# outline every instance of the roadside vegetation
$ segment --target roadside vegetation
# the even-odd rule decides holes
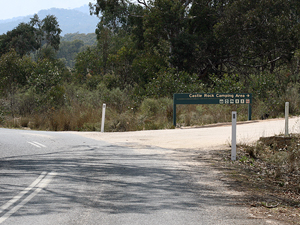
[[[107,103],[105,131],[124,131],[173,128],[172,121],[172,98],[174,93],[253,93],[252,119],[278,118],[284,114],[284,102],[290,102],[290,114],[295,115],[299,114],[300,93],[299,14],[300,6],[298,1],[270,0],[258,1],[214,1],[199,0],[193,1],[171,1],[167,0],[137,1],[134,5],[128,1],[110,1],[98,0],[96,4],[90,4],[91,15],[100,17],[95,34],[67,34],[62,39],[59,24],[55,16],[51,15],[41,19],[36,15],[27,23],[22,23],[12,30],[0,36],[0,125],[7,127],[27,127],[32,129],[94,131],[100,130],[102,103]],[[182,126],[197,126],[206,124],[230,121],[232,109],[238,111],[238,120],[247,120],[247,105],[191,105],[178,107],[177,125]]]
[[[220,151],[216,156],[222,158],[216,166],[226,173],[230,179],[226,182],[229,182],[231,187],[246,194],[242,200],[243,204],[249,207],[253,213],[254,217],[272,219],[280,221],[284,224],[300,224],[300,151],[300,134],[291,134],[288,136],[281,135],[269,137],[263,137],[258,141],[251,145],[241,144],[237,145],[237,161],[231,161],[230,151]]]
[[[0,36],[0,125],[4,127],[60,131],[99,131],[101,127],[101,116],[103,103],[107,104],[105,132],[145,130],[150,129],[173,129],[173,93],[253,93],[252,120],[283,117],[285,102],[290,102],[290,115],[300,115],[300,28],[299,24],[300,4],[299,0],[237,0],[225,1],[203,0],[162,0],[148,1],[138,0],[134,4],[127,0],[99,1],[94,4],[90,4],[91,15],[100,17],[95,34],[67,34],[62,39],[59,24],[55,16],[49,15],[42,19],[35,15],[29,23],[22,23],[12,30]],[[233,163],[228,160],[228,156],[224,153],[223,167],[234,165],[236,170],[232,171],[232,176],[240,182],[236,187],[251,191],[249,205],[263,213],[268,213],[295,222],[299,221],[299,195],[300,191],[299,174],[299,136],[295,134],[290,137],[289,142],[282,145],[275,140],[261,140],[253,146],[240,145],[237,161]],[[231,121],[231,111],[237,111],[239,121],[247,120],[247,105],[222,105],[177,105],[177,126],[194,126]]]

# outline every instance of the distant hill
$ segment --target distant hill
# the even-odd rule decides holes
[[[46,10],[42,10],[37,13],[40,19],[44,19],[48,15],[52,15],[56,16],[61,29],[62,29],[62,36],[68,33],[94,33],[99,20],[96,16],[90,16],[89,12],[89,8],[88,4],[78,8],[72,9],[63,9],[53,8]],[[18,26],[19,23],[23,22],[28,23],[33,16],[34,15],[29,15],[25,17],[19,17],[11,19],[5,20],[0,20],[0,34],[6,33],[11,30]]]

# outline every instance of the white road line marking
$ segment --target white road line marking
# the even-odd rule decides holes
[[[42,147],[46,148],[46,146],[40,143],[34,141],[32,142]]]
[[[22,201],[17,205],[11,209],[11,210],[6,213],[1,217],[0,218],[0,224],[2,223],[21,208],[27,203],[34,197],[44,188],[50,183],[54,176],[58,175],[57,174],[56,172],[50,172],[48,175],[43,178],[38,182],[34,185],[37,185],[37,188],[29,195]]]
[[[39,148],[43,147],[46,148],[46,146],[35,141],[30,142],[28,141],[26,142],[34,146]]]
[[[41,148],[40,146],[28,141],[27,143],[28,143],[36,147]]]
[[[33,188],[44,178],[47,173],[48,172],[42,172],[40,176],[30,185],[22,191],[17,195],[10,200],[0,208],[0,214],[21,198]]]

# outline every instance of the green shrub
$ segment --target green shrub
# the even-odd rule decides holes
[[[142,103],[140,109],[142,114],[148,117],[152,117],[157,115],[159,111],[160,107],[160,104],[158,100],[157,99],[147,98]]]
[[[23,92],[21,92],[18,96],[18,101],[17,106],[19,115],[24,116],[30,115],[35,111],[37,106],[36,97],[33,89],[31,88]]]
[[[139,122],[139,120],[137,119],[132,111],[129,110],[125,112],[120,114],[115,112],[107,112],[111,115],[107,118],[107,128],[105,123],[105,130],[116,132],[120,132],[129,131],[139,130],[143,129],[143,128]]]
[[[198,92],[203,90],[204,86],[198,79],[198,76],[195,74],[188,74],[187,72],[179,71],[179,72],[174,69],[170,68],[161,69],[157,74],[156,78],[153,78],[146,86],[146,92],[148,96],[160,98],[158,97],[167,97],[172,98],[174,93],[181,93]]]
[[[211,92],[226,93],[239,93],[244,91],[244,86],[240,79],[239,75],[235,74],[225,74],[221,77],[220,77],[213,74],[208,78],[211,80],[213,87],[213,91]]]
[[[166,117],[170,118],[171,110],[172,107],[173,109],[173,103],[172,99],[166,98],[155,99],[151,98],[145,98],[140,107],[141,113],[146,116],[149,117],[157,116]]]
[[[292,114],[296,114],[300,112],[299,105],[300,107],[300,102],[299,87],[300,87],[298,83],[296,84],[290,84],[287,86],[286,91],[282,97],[280,99],[280,111],[284,112],[285,108],[285,102],[289,102],[289,112]]]

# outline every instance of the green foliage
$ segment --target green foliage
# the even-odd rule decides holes
[[[59,25],[57,21],[57,18],[53,15],[47,15],[42,21],[42,23],[41,28],[44,33],[44,39],[48,47],[48,45],[51,45],[56,51],[59,49],[60,39],[60,34],[62,31],[59,27]]]
[[[36,68],[31,75],[30,80],[29,79],[30,86],[34,87],[37,93],[39,94],[43,94],[47,92],[53,87],[59,84],[61,80],[61,76],[57,66],[53,63],[46,59],[44,59],[37,62],[37,66]]]
[[[227,93],[240,93],[247,92],[243,84],[240,80],[240,79],[239,75],[235,74],[225,74],[220,78],[214,74],[209,77],[212,83],[212,88],[214,91],[212,92]]]
[[[56,53],[55,49],[51,46],[44,45],[41,49],[40,48],[38,52],[37,50],[36,56],[36,60],[42,60],[46,59],[48,60],[55,61],[56,59]]]
[[[128,108],[131,108],[130,101],[127,96],[126,91],[127,90],[123,91],[118,88],[115,88],[111,90],[106,89],[103,85],[99,85],[98,89],[101,93],[101,97],[103,100],[103,102],[107,102],[108,106],[114,108],[119,114]]]
[[[75,59],[77,55],[80,51],[84,45],[84,42],[80,40],[74,40],[71,42],[63,41],[60,43],[59,50],[57,53],[57,58],[63,58],[65,59],[67,63],[66,65],[72,68],[74,67],[75,63]]]
[[[61,39],[62,42],[72,42],[77,40],[78,41],[83,41],[84,45],[87,45],[92,46],[97,44],[97,37],[95,33],[90,33],[86,34],[82,33],[66,33]]]
[[[13,86],[20,86],[25,85],[26,81],[26,76],[27,78],[31,71],[31,66],[33,66],[27,58],[22,59],[16,52],[16,51],[13,50],[1,56],[0,61],[0,74],[1,88],[5,93],[5,90],[9,92],[9,91],[12,87]]]
[[[253,94],[253,118],[259,118],[266,113],[273,117],[283,114],[285,100],[290,102],[292,115],[300,113],[299,106],[300,57],[299,50],[299,25],[297,16],[300,6],[296,1],[272,0],[253,1],[247,0],[220,1],[192,0],[183,1],[179,0],[130,1],[124,0],[116,0],[110,1],[98,0],[90,4],[91,12],[99,16],[100,20],[96,28],[95,34],[66,34],[61,43],[61,29],[56,18],[48,14],[42,21],[36,14],[28,24],[23,23],[6,34],[0,35],[0,84],[2,99],[10,104],[4,111],[25,116],[34,116],[33,127],[50,127],[55,130],[71,129],[82,130],[89,129],[96,130],[100,127],[97,119],[89,120],[85,114],[95,118],[100,115],[99,109],[102,103],[106,103],[114,118],[110,118],[110,130],[154,129],[170,127],[172,116],[172,106],[170,102],[174,93],[209,92],[249,92]],[[231,116],[223,116],[233,109],[245,115],[246,107],[230,106],[191,106],[184,108],[178,107],[179,125],[193,125],[228,121]],[[49,122],[40,126],[43,120]],[[63,116],[68,113],[74,117]],[[90,115],[86,110],[94,113]]]
[[[56,63],[47,59],[44,59],[37,62],[36,69],[32,73],[28,81],[30,86],[33,88],[38,97],[38,102],[41,107],[45,109],[48,107],[54,107],[56,108],[64,104],[64,96],[65,90],[62,84],[62,75],[60,70]]]
[[[171,128],[172,126],[172,118],[171,114],[172,108],[172,100],[168,98],[161,98],[157,99],[147,98],[142,103],[140,107],[140,116],[138,117],[143,126],[145,130],[152,129],[160,129]]]
[[[174,93],[179,93],[198,92],[203,90],[204,85],[198,80],[197,79],[197,75],[194,74],[192,75],[182,71],[178,72],[174,69],[164,69],[166,70],[161,70],[157,75],[157,77],[152,79],[146,86],[146,90],[148,95],[158,97],[172,97]]]
[[[37,107],[37,100],[36,94],[33,88],[28,88],[30,89],[22,90],[20,91],[17,96],[17,111],[20,116],[27,116],[32,115],[35,111]]]
[[[126,44],[119,49],[116,53],[117,54],[110,54],[108,57],[107,66],[113,70],[118,79],[118,87],[122,88],[123,89],[128,85],[132,85],[135,81],[134,77],[132,75],[132,61],[134,60],[135,56],[135,51],[132,49],[131,40],[128,40]]]
[[[146,98],[142,103],[140,107],[141,113],[147,117],[154,117],[160,115],[166,115],[166,113],[169,107],[172,107],[173,102],[171,99],[167,98],[162,98],[156,99],[150,98]]]
[[[237,66],[243,65],[264,70],[267,69],[272,73],[281,62],[289,62],[298,45],[299,37],[298,33],[299,29],[297,13],[299,9],[299,5],[296,1],[274,0],[270,1],[268,0],[258,1],[244,0],[242,1],[232,1],[232,3],[227,5],[224,11],[224,16],[216,26],[216,32],[219,38],[223,40],[228,47],[229,52],[232,56],[231,63],[235,62]]]
[[[21,88],[27,84],[27,79],[35,67],[35,64],[27,57],[22,58],[16,53],[17,52],[13,50],[3,55],[0,58],[0,92],[4,97],[8,97],[10,100],[10,110],[13,116],[14,116],[16,109],[15,110],[16,102],[15,96],[18,89]]]
[[[151,52],[144,52],[140,54],[133,60],[132,65],[132,75],[135,82],[137,84],[142,88],[144,88],[150,81],[158,75],[156,75],[160,70],[161,68],[165,68],[168,66],[167,65],[164,61],[159,55],[150,53]]]
[[[46,16],[41,22],[38,17],[36,13],[29,23],[21,23],[15,28],[11,31],[6,32],[8,33],[0,36],[0,45],[1,49],[0,51],[0,55],[4,54],[10,51],[10,49],[14,49],[21,57],[24,55],[29,54],[36,51],[40,49],[43,44],[45,44],[52,47],[56,50],[58,50],[60,41],[60,36],[61,30],[55,16],[51,15]]]
[[[290,114],[294,114],[296,115],[300,106],[300,101],[299,96],[298,98],[300,92],[300,88],[299,83],[295,84],[292,83],[292,84],[287,85],[286,90],[281,99],[280,105],[285,105],[284,104],[285,102],[289,102],[289,112]],[[283,106],[282,107],[280,111],[283,111]]]
[[[88,47],[85,51],[78,53],[76,57],[75,70],[77,74],[77,78],[79,82],[85,82],[87,78],[87,75],[92,76],[95,74],[101,74],[102,62],[99,56],[100,52],[97,48],[94,48]]]
[[[149,117],[152,117],[158,114],[160,107],[160,105],[156,99],[152,99],[148,98],[143,101],[141,106],[141,110],[143,114]]]
[[[5,39],[1,40],[5,52],[9,51],[10,48],[14,49],[22,56],[28,53],[29,52],[36,50],[40,47],[40,43],[38,38],[36,37],[37,29],[30,25],[31,24],[20,23],[16,28],[11,31],[7,32]]]

